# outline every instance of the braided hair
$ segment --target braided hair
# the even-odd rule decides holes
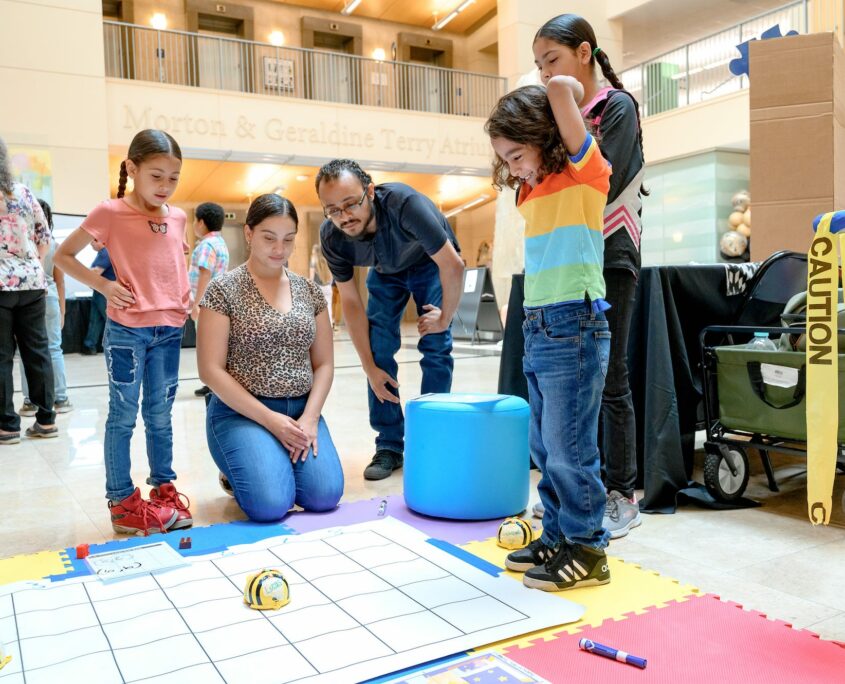
[[[595,33],[592,27],[587,20],[577,14],[562,14],[547,21],[536,33],[534,41],[544,38],[574,50],[584,42],[588,43],[591,51],[590,66],[598,63],[604,78],[610,83],[612,87],[625,93],[634,101],[637,120],[638,142],[644,160],[642,129],[640,117],[639,104],[631,93],[627,91],[612,67],[608,56],[597,44]],[[650,194],[642,185],[640,191],[645,197]]]
[[[153,129],[145,129],[136,134],[130,144],[127,154],[127,160],[122,161],[120,167],[120,173],[117,194],[117,198],[124,198],[128,176],[126,161],[130,160],[137,166],[149,158],[158,155],[170,155],[182,161],[181,149],[173,137],[163,130]]]

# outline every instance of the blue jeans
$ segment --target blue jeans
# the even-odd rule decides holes
[[[49,353],[52,364],[54,380],[54,401],[67,401],[67,385],[64,360],[62,348],[62,336],[61,315],[58,296],[48,288],[45,300],[46,312],[45,319]],[[25,374],[21,365],[21,388],[25,403],[30,401],[29,392]]]
[[[538,489],[544,509],[542,542],[553,548],[564,541],[603,549],[609,541],[609,533],[601,526],[607,496],[601,479],[600,458],[597,442],[598,422],[603,388],[609,360],[610,335],[604,314],[592,314],[589,301],[525,308],[526,319],[523,325],[525,352],[523,367],[528,386],[530,411],[529,443],[532,457],[542,474]]]
[[[371,349],[375,364],[395,379],[399,368],[394,358],[401,345],[400,323],[410,296],[413,295],[418,315],[424,315],[423,305],[442,306],[442,289],[438,266],[431,260],[396,274],[386,275],[371,269],[367,278],[369,296],[367,308]],[[451,330],[420,337],[417,347],[422,354],[420,363],[422,371],[421,393],[448,393],[451,388],[453,367]],[[388,402],[379,403],[368,383],[370,426],[377,432],[376,449],[386,449],[401,455],[404,451],[404,418],[400,404]],[[399,397],[398,391],[388,385],[389,390]]]
[[[130,441],[135,427],[142,384],[144,389],[141,410],[145,428],[147,453],[150,469],[148,484],[155,486],[176,480],[172,467],[172,434],[171,411],[177,388],[182,334],[182,328],[167,326],[130,328],[108,319],[103,342],[109,381],[109,407],[105,433],[106,494],[109,499],[122,500],[134,492],[130,471]]]
[[[107,318],[106,310],[107,306],[107,302],[104,296],[97,291],[93,291],[91,299],[87,331],[86,336],[83,342],[83,347],[96,351],[102,340],[103,333]]]
[[[294,503],[309,511],[328,511],[336,507],[343,493],[344,480],[342,468],[325,420],[321,417],[318,426],[319,456],[315,457],[312,450],[306,459],[293,464],[285,447],[264,427],[233,410],[215,395],[211,395],[207,408],[206,429],[209,448],[216,465],[229,481],[239,506],[250,519],[257,522],[277,521],[286,515]],[[307,400],[306,396],[289,398],[256,398],[272,411],[297,419],[303,414]]]

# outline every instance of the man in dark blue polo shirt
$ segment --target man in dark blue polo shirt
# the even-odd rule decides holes
[[[354,161],[340,159],[323,165],[316,178],[316,188],[327,218],[320,231],[322,249],[337,284],[347,328],[368,379],[370,424],[377,433],[375,455],[363,474],[369,480],[383,479],[402,466],[404,449],[404,420],[398,394],[396,353],[401,346],[400,323],[410,295],[414,298],[418,314],[419,350],[422,354],[422,393],[450,392],[453,366],[450,324],[459,301],[463,275],[463,263],[458,253],[458,244],[449,224],[430,199],[402,183],[388,183],[375,186],[370,176]],[[352,277],[354,266],[371,266],[367,279],[368,299],[366,310]]]

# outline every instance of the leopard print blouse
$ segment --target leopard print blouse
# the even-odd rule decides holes
[[[309,393],[313,382],[313,371],[309,353],[316,334],[316,316],[327,308],[324,295],[316,284],[286,270],[290,280],[292,307],[288,313],[282,313],[270,305],[261,295],[245,264],[210,282],[199,305],[227,316],[231,320],[227,358],[227,372],[253,395],[272,398],[300,396]]]

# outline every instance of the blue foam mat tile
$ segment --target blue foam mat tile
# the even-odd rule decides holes
[[[90,544],[88,553],[93,554],[111,551],[164,541],[184,556],[195,556],[223,551],[232,546],[251,543],[275,536],[297,534],[288,525],[277,523],[256,523],[248,521],[235,521],[235,522],[178,530],[162,535],[143,536],[114,540],[101,544]],[[47,576],[48,581],[56,581],[90,575],[90,570],[85,562],[76,558],[76,547],[67,547],[66,552],[73,569],[64,574]],[[183,537],[191,537],[191,549],[180,549],[179,545]]]

